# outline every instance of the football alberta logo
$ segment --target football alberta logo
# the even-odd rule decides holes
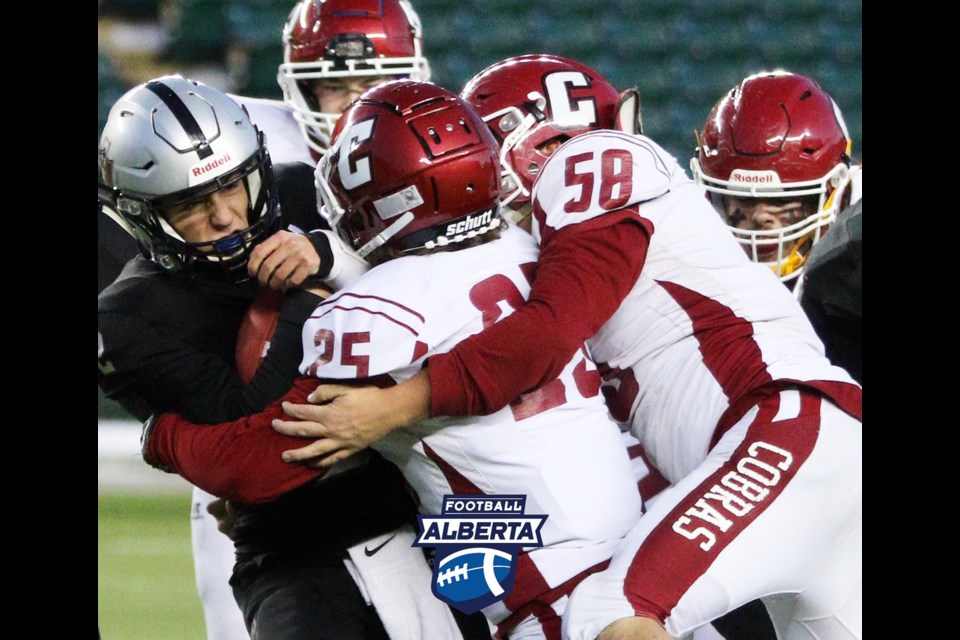
[[[526,495],[447,495],[443,497],[442,512],[438,515],[419,515],[420,533],[413,546],[436,547],[432,590],[436,597],[466,614],[471,614],[505,598],[513,588],[520,547],[543,547],[540,531],[546,519],[547,515],[524,515]]]

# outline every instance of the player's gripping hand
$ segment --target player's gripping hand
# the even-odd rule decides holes
[[[225,500],[220,498],[216,498],[207,505],[207,512],[216,519],[218,530],[232,540],[234,540],[235,527],[237,518],[235,510],[231,501]]]
[[[261,285],[276,290],[284,291],[290,288],[301,286],[308,278],[317,274],[321,266],[321,260],[311,240],[305,235],[282,230],[270,236],[254,248],[248,261],[248,272],[250,276],[256,278]]]
[[[283,451],[283,461],[304,463],[313,468],[327,467],[348,457],[378,441],[394,430],[426,418],[427,413],[420,411],[422,395],[429,399],[429,379],[422,372],[401,385],[382,388],[371,386],[360,387],[330,384],[322,385],[307,398],[311,404],[282,403],[284,413],[294,420],[273,420],[273,428],[282,434],[319,440],[298,449]]]

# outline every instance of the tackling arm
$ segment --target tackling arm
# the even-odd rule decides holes
[[[281,451],[303,444],[300,439],[279,434],[271,428],[272,419],[284,417],[278,400],[260,413],[231,422],[212,425],[204,425],[193,423],[175,414],[168,413],[149,419],[142,442],[144,460],[153,466],[180,475],[193,484],[210,493],[226,499],[249,504],[269,501],[322,475],[324,471],[282,462]],[[299,378],[283,399],[301,403],[319,382],[314,378]]]
[[[430,415],[486,415],[502,408],[518,396],[556,377],[578,348],[609,319],[636,282],[646,257],[649,230],[635,217],[615,213],[620,217],[613,225],[610,215],[596,222],[574,225],[556,232],[542,250],[529,301],[513,314],[459,344],[451,352],[431,357],[428,368],[430,387]]]

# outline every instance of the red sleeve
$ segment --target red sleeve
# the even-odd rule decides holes
[[[249,504],[269,501],[322,475],[324,470],[314,470],[302,465],[282,462],[281,451],[305,446],[303,439],[280,434],[271,427],[271,420],[284,417],[281,405],[282,400],[303,403],[320,382],[315,378],[297,378],[293,387],[284,397],[257,414],[230,422],[213,425],[198,425],[171,413],[163,414],[154,425],[148,443],[147,457],[156,463],[170,468],[197,487],[219,497]]]
[[[573,355],[613,314],[637,280],[644,263],[652,229],[646,221],[638,220],[636,210],[626,211],[615,221],[604,216],[606,225],[583,223],[558,230],[542,248],[529,300],[519,310],[492,326],[460,343],[450,352],[429,358],[428,374],[431,386],[431,416],[484,415],[497,411],[522,394],[556,378]]]

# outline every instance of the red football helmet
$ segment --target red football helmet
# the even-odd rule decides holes
[[[713,202],[725,217],[732,232],[754,261],[766,263],[785,283],[797,278],[811,246],[817,242],[839,210],[847,186],[852,142],[839,108],[817,83],[807,77],[783,71],[752,74],[731,90],[714,106],[698,136],[697,156],[690,161],[693,178],[706,188]],[[812,213],[799,221],[776,229],[745,229],[730,225],[725,206],[726,198],[780,199],[784,202],[815,200],[806,210]]]
[[[284,100],[293,110],[311,150],[321,153],[328,147],[334,124],[341,114],[322,112],[308,84],[316,79],[380,76],[426,80],[431,79],[429,65],[422,53],[422,31],[419,17],[407,0],[301,0],[291,12],[283,31],[284,61],[279,68],[278,81],[284,93]]]
[[[477,113],[459,97],[431,83],[397,79],[368,90],[346,110],[336,127],[331,147],[317,166],[316,177],[321,211],[358,255],[380,262],[392,256],[381,249],[390,248],[396,253],[441,247],[480,235],[500,225],[498,214],[500,173],[496,142]]]
[[[564,140],[592,130],[616,128],[619,93],[609,82],[593,69],[572,60],[552,55],[524,55],[510,58],[486,68],[467,82],[460,96],[478,111],[500,144],[500,156],[503,172],[503,203],[517,209],[529,202],[532,184],[543,165],[555,149],[546,143]]]

